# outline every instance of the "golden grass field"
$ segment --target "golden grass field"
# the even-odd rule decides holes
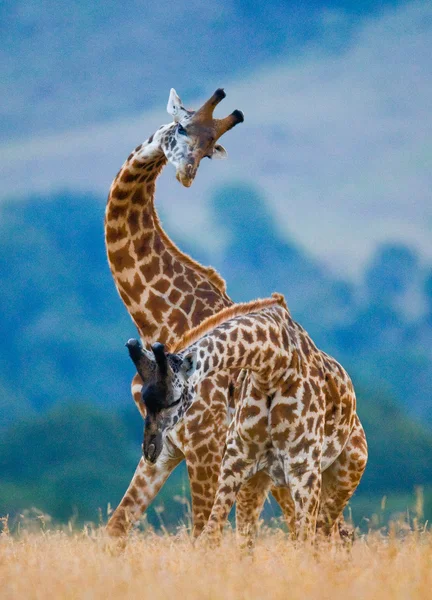
[[[226,532],[221,547],[215,550],[194,549],[188,534],[184,530],[176,535],[157,535],[153,532],[133,533],[125,550],[118,555],[107,548],[102,529],[88,529],[78,532],[56,530],[34,533],[23,530],[11,536],[5,527],[0,540],[0,596],[1,600],[20,599],[87,599],[171,599],[192,600],[220,599],[342,599],[432,599],[432,533],[425,529],[414,531],[407,528],[386,535],[371,533],[357,539],[350,551],[327,544],[319,545],[315,551],[293,545],[280,529],[266,529],[261,532],[253,555],[242,553],[236,546],[234,533]]]

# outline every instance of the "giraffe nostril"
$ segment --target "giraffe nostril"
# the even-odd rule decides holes
[[[156,447],[154,443],[153,443],[149,445],[148,451],[148,455],[149,459],[153,461],[155,458],[156,451]]]

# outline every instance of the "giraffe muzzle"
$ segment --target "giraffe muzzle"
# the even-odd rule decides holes
[[[177,180],[185,187],[190,187],[194,180],[197,169],[193,165],[189,164],[182,169],[179,169],[176,174]]]
[[[143,449],[143,453],[144,459],[148,462],[152,464],[156,463],[157,460],[162,450],[162,438],[159,434],[151,437],[148,443],[144,439]]]

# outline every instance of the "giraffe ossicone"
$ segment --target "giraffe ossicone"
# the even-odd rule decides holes
[[[293,533],[297,539],[312,539],[317,529],[328,535],[333,531],[347,503],[359,483],[367,462],[367,448],[363,431],[356,412],[356,398],[350,378],[338,362],[316,347],[304,329],[292,319],[282,296],[276,293],[273,298],[233,306],[207,319],[175,344],[172,352],[165,352],[164,345],[158,345],[154,356],[144,350],[129,352],[140,376],[152,370],[153,376],[144,382],[142,397],[147,410],[143,449],[145,460],[154,464],[162,452],[167,434],[180,425],[188,410],[193,411],[195,389],[202,379],[227,370],[243,370],[238,385],[235,415],[229,429],[216,498],[205,531],[208,536],[217,538],[242,485],[255,476],[262,474],[267,477],[267,490],[272,485],[289,489],[294,506]],[[335,494],[336,479],[339,493]]]

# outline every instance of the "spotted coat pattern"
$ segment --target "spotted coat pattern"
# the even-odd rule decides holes
[[[179,416],[195,417],[194,389],[202,379],[228,369],[243,369],[237,383],[235,417],[230,424],[217,492],[209,521],[204,531],[206,537],[214,540],[220,537],[222,527],[242,485],[249,481],[249,489],[264,494],[272,485],[289,491],[293,507],[291,523],[293,537],[307,541],[314,537],[317,528],[325,534],[330,534],[361,479],[367,460],[367,447],[363,429],[357,414],[355,393],[349,376],[336,360],[317,348],[305,330],[291,318],[282,296],[275,294],[272,303],[265,303],[260,311],[255,304],[250,303],[251,312],[247,313],[247,304],[241,306],[241,315],[229,309],[221,312],[230,318],[214,326],[215,317],[206,321],[188,338],[189,346],[175,356],[178,364],[190,359],[191,355],[195,356],[196,366],[192,378],[183,384],[184,391],[175,392],[185,406],[177,409]],[[179,418],[171,412],[171,423],[176,424]]]
[[[118,291],[145,345],[157,340],[168,344],[209,316],[232,303],[225,290],[225,283],[214,269],[202,266],[180,251],[164,232],[154,206],[155,182],[168,159],[178,165],[183,137],[179,137],[176,122],[164,126],[131,153],[112,183],[106,208],[105,233],[108,262]],[[172,471],[182,460],[186,461],[191,487],[194,534],[198,535],[207,521],[214,499],[226,436],[229,381],[228,374],[220,372],[217,376],[204,379],[198,390],[194,417],[185,419],[182,427],[171,435],[157,465],[150,465],[141,459],[125,495],[111,517],[107,528],[110,535],[119,537],[126,534],[131,524],[136,522],[154,498]],[[194,121],[194,112],[183,109],[185,127],[192,128],[194,157],[209,154],[209,135],[211,144],[223,130],[234,126],[236,117],[227,117],[216,134],[202,116]],[[255,504],[260,500],[245,490],[245,502],[239,501],[238,527],[242,532],[252,529],[248,520],[256,514]],[[132,382],[132,394],[139,411],[145,418],[145,409],[141,400],[142,381],[137,375]],[[279,498],[280,505],[284,508],[284,498]]]

